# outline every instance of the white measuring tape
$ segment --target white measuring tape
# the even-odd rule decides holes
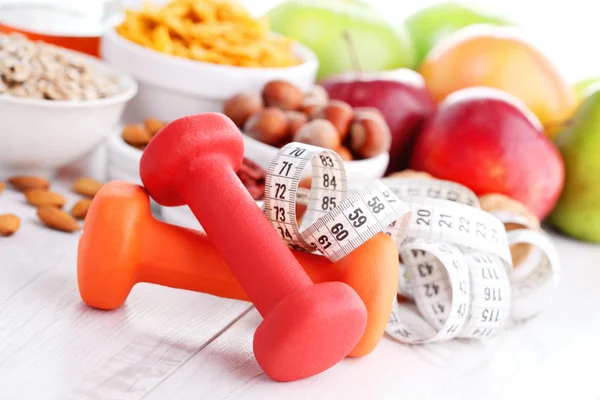
[[[391,337],[405,343],[422,343],[459,338],[488,338],[512,322],[527,319],[539,313],[554,291],[557,280],[558,258],[552,244],[542,232],[533,229],[525,218],[510,212],[489,213],[480,209],[478,197],[469,189],[457,183],[432,179],[384,178],[354,192],[350,196],[343,163],[340,157],[333,151],[298,143],[292,143],[283,147],[273,159],[267,172],[264,213],[290,248],[298,250],[318,251],[333,262],[339,260],[376,234],[382,231],[393,237],[398,246],[400,275],[398,293],[407,300],[400,302],[395,299],[387,330]],[[510,246],[519,243],[529,243],[536,248],[517,268],[513,267]],[[312,169],[311,192],[299,187],[303,172],[310,163]],[[297,222],[296,204],[307,204],[307,210],[300,227]],[[507,233],[504,223],[520,224],[523,228]]]
[[[285,242],[293,249],[310,251],[319,250],[325,257],[334,262],[342,258],[395,221],[400,221],[398,225],[407,224],[410,211],[385,185],[377,181],[348,197],[346,173],[341,159],[334,151],[299,143],[290,143],[281,149],[271,163],[268,169],[265,184],[264,212]],[[312,173],[311,187],[306,211],[300,227],[297,222],[296,208],[299,192],[299,186],[303,173],[311,161]]]

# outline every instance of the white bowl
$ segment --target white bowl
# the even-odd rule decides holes
[[[60,101],[20,98],[7,95],[0,95],[0,180],[15,174],[33,174],[52,177],[60,167],[64,167],[93,151],[119,124],[127,103],[137,92],[137,84],[130,76],[107,66],[96,58],[65,49],[73,59],[80,59],[100,74],[114,76],[125,91],[111,98],[83,101]]]
[[[363,160],[349,161],[345,161],[344,164],[347,175],[348,183],[354,185],[361,185],[370,183],[384,176],[386,170],[389,162],[389,154],[386,151],[379,156]],[[271,161],[280,149],[270,145],[261,142],[247,135],[243,134],[245,150],[245,156],[254,161],[260,166],[266,170],[269,166]],[[302,177],[311,176],[310,165],[309,163]]]
[[[296,55],[305,62],[299,65],[285,68],[252,68],[220,65],[192,60],[166,54],[141,46],[122,37],[113,28],[109,28],[101,39],[101,55],[110,64],[133,75],[139,81],[139,92],[127,107],[124,118],[127,123],[135,123],[150,117],[170,121],[185,116],[205,112],[221,112],[226,100],[236,94],[247,91],[258,91],[268,82],[275,79],[283,79],[295,84],[303,90],[308,90],[314,83],[318,66],[318,60],[314,53],[306,47],[299,44],[295,47]]]

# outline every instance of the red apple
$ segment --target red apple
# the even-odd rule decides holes
[[[379,109],[383,114],[390,129],[392,136],[390,151],[390,161],[386,174],[404,169],[407,165],[409,149],[413,138],[425,119],[432,115],[435,109],[435,102],[427,90],[423,78],[416,72],[409,69],[398,69],[389,71],[362,73],[353,72],[333,76],[319,82],[327,91],[330,98],[344,101],[354,107],[373,107]]]
[[[428,172],[438,178],[458,182],[472,189],[476,194],[501,193],[522,202],[542,220],[556,204],[564,183],[564,164],[559,152],[544,134],[542,125],[535,115],[517,98],[497,89],[475,87],[456,91],[440,104],[435,114],[425,123],[421,132],[417,135],[410,162],[410,168]]]

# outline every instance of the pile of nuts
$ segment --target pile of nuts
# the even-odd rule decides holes
[[[91,100],[111,97],[122,92],[120,85],[111,78],[101,75],[63,49],[59,47],[41,42],[34,42],[19,34],[0,34],[0,95],[5,94],[17,97],[53,100]]]
[[[143,124],[132,124],[125,126],[121,135],[124,141],[128,144],[140,150],[144,150],[154,135],[160,131],[166,124],[164,121],[152,118],[147,118]]]
[[[82,228],[77,220],[85,219],[92,200],[103,184],[89,177],[80,177],[72,183],[72,191],[83,197],[72,206],[69,214],[63,209],[66,204],[66,197],[50,190],[50,182],[44,178],[33,176],[16,176],[7,180],[13,188],[23,193],[28,203],[36,208],[39,220],[46,226],[52,229],[67,232],[76,232]],[[0,218],[0,236],[10,236],[20,229],[21,219],[15,214],[2,214]],[[6,189],[6,184],[0,181],[0,193]]]
[[[348,103],[337,100],[330,100],[327,93],[321,86],[315,85],[308,93],[304,93],[294,84],[281,80],[274,80],[266,84],[260,93],[240,93],[230,98],[224,105],[223,112],[247,135],[261,142],[280,148],[291,142],[299,142],[334,150],[346,161],[372,158],[388,151],[391,143],[391,133],[382,113],[378,109],[367,107],[352,108]]]
[[[144,120],[143,124],[131,124],[126,126],[123,130],[121,136],[126,143],[142,151],[144,150],[154,135],[164,127],[166,122],[153,118]],[[264,196],[266,175],[266,171],[249,159],[244,158],[242,164],[237,172],[238,176],[254,200],[263,200]]]

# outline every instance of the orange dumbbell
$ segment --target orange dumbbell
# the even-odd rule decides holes
[[[142,186],[120,181],[111,181],[103,186],[94,198],[85,220],[78,250],[78,283],[81,296],[86,304],[95,308],[111,310],[122,306],[136,282],[144,282],[210,294],[221,297],[248,301],[248,297],[230,271],[224,259],[206,236],[199,232],[159,221],[152,216],[148,194]],[[364,302],[367,310],[367,326],[360,340],[349,355],[362,356],[371,352],[383,336],[397,289],[398,275],[398,254],[393,240],[381,232],[369,240],[340,261],[333,263],[320,255],[294,251],[295,256],[314,283],[339,281],[352,287]]]

